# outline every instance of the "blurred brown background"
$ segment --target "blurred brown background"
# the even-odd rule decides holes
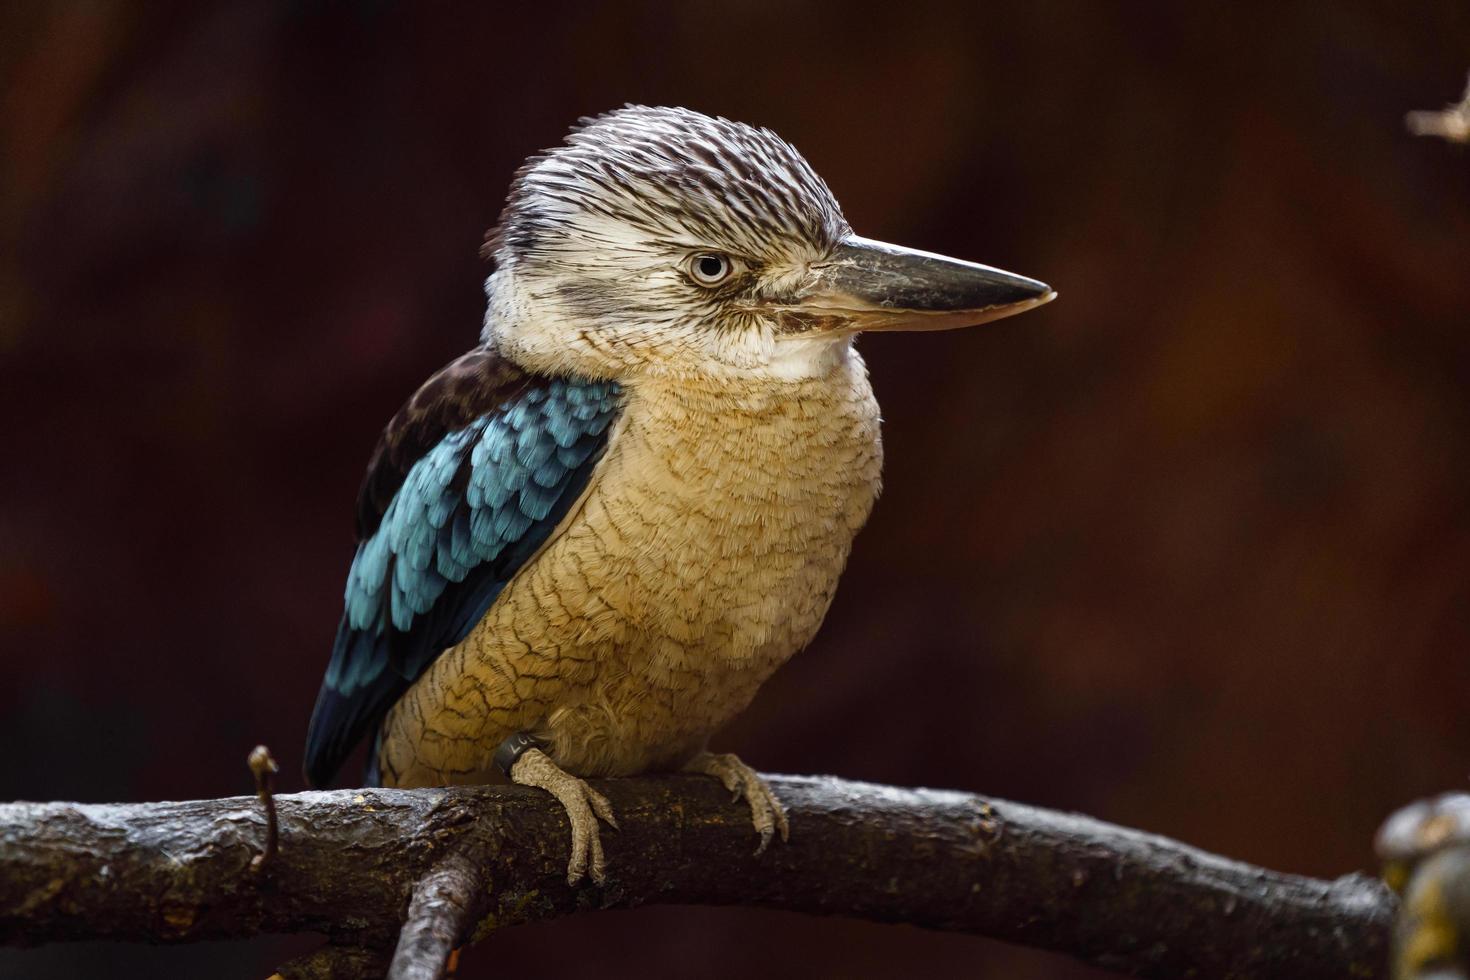
[[[876,337],[862,343],[886,414],[887,491],[859,544],[825,629],[722,741],[761,768],[970,789],[1093,814],[1286,870],[1325,876],[1371,866],[1370,835],[1388,810],[1416,796],[1463,785],[1470,762],[1470,399],[1470,152],[1405,134],[1401,114],[1457,98],[1470,62],[1470,7],[1458,0],[1404,4],[772,4],[727,2],[618,6],[362,3],[20,4],[0,30],[4,164],[0,218],[0,759],[0,798],[139,800],[246,793],[246,750],[269,742],[297,789],[302,735],[339,612],[356,486],[378,428],[424,376],[475,341],[481,310],[479,243],[521,158],[557,140],[576,117],[631,101],[685,105],[773,127],[805,151],[861,233],[999,265],[1051,281],[1062,298],[1044,311],[965,333]],[[504,933],[466,956],[465,976],[886,976],[935,972],[1021,978],[1102,976],[1052,956],[917,930],[749,911],[658,909],[583,918]],[[307,937],[178,949],[90,946],[0,952],[0,974],[31,977],[166,975],[259,977]]]

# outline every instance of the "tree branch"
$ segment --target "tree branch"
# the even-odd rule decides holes
[[[1388,818],[1380,829],[1374,845],[1384,864],[1384,879],[1403,895],[1396,927],[1392,973],[1395,980],[1466,980],[1470,975],[1470,794],[1450,793],[1404,806]]]
[[[508,925],[584,910],[656,903],[736,904],[859,917],[967,932],[1070,954],[1106,968],[1145,977],[1383,977],[1396,899],[1378,882],[1355,874],[1329,882],[1269,872],[1160,837],[1082,817],[962,793],[899,789],[819,777],[770,777],[791,814],[791,841],[756,858],[747,807],[731,803],[715,781],[693,775],[601,781],[624,830],[603,830],[610,875],[604,888],[565,885],[568,829],[560,808],[544,793],[520,787],[339,791],[277,796],[280,844],[267,876],[249,873],[265,835],[265,819],[254,797],[178,803],[99,805],[17,803],[0,805],[0,943],[15,945],[78,939],[189,941],[285,932],[320,931],[340,950],[389,950],[407,919],[394,962],[441,968],[448,947]],[[399,976],[435,976],[402,966]]]
[[[389,970],[391,980],[439,980],[444,974],[444,967],[451,952],[466,940],[486,884],[484,869],[473,864],[463,854],[451,854],[439,865],[430,870],[416,886]]]

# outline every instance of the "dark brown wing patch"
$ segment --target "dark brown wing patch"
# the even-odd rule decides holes
[[[465,353],[429,378],[394,416],[380,436],[370,460],[357,502],[356,527],[359,542],[373,534],[411,467],[447,434],[458,430],[522,393],[533,381],[532,376],[487,346]]]

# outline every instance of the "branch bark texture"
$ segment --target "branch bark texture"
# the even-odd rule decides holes
[[[410,965],[440,961],[450,948],[510,925],[585,910],[656,903],[748,905],[856,917],[972,933],[1069,954],[1112,970],[1143,977],[1384,978],[1396,899],[1380,882],[1357,875],[1325,881],[1275,873],[1203,852],[1171,840],[1078,816],[963,793],[900,789],[820,777],[767,777],[791,813],[791,840],[757,857],[747,807],[732,803],[715,781],[691,775],[599,781],[618,813],[622,832],[603,831],[609,862],[607,886],[569,888],[564,881],[569,829],[560,808],[548,795],[522,787],[337,791],[277,796],[279,850],[262,874],[249,871],[266,840],[266,818],[254,797],[175,803],[104,805],[17,803],[0,805],[0,942],[13,945],[84,939],[193,941],[287,932],[320,931],[337,949],[396,950],[393,976],[435,976]]]

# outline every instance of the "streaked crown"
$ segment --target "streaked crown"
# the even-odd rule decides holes
[[[828,249],[851,230],[829,188],[795,149],[771,131],[679,108],[631,106],[583,120],[562,145],[532,158],[516,173],[496,236],[488,246],[496,259],[516,261],[541,252],[562,252],[575,243],[610,245],[622,242],[611,231],[633,229],[658,240],[692,247],[720,246],[754,257],[780,247]]]
[[[851,230],[829,188],[795,149],[771,131],[683,109],[630,106],[585,120],[560,145],[528,160],[515,177],[497,229],[488,237],[485,252],[497,265],[486,286],[490,301],[485,331],[505,352],[534,368],[616,377],[647,370],[688,374],[759,372],[780,357],[780,325],[763,311],[809,282],[811,265],[822,261]]]

